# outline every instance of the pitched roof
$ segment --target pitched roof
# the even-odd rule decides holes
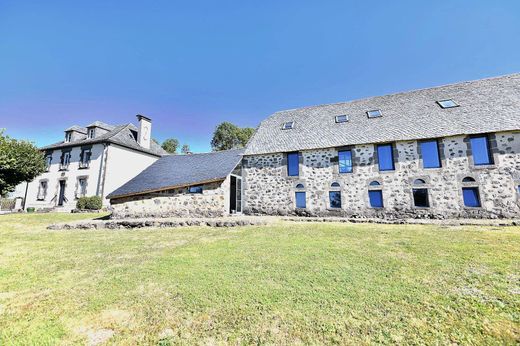
[[[515,130],[520,130],[520,73],[505,76],[460,83],[346,102],[295,109],[277,112],[262,122],[246,148],[245,155],[293,151],[350,145],[443,137],[455,135]],[[460,107],[443,109],[435,101],[453,99]],[[368,118],[366,112],[378,109],[382,110],[382,117]],[[350,121],[342,123],[335,123],[336,115],[348,115]],[[294,120],[294,129],[282,130],[282,124]]]
[[[113,130],[115,127],[114,125],[110,125],[100,121],[96,121],[86,126],[87,128],[94,127],[99,127],[111,131],[109,130]]]
[[[119,188],[108,195],[107,198],[116,198],[125,196],[134,195],[180,187],[200,184],[206,182],[221,180],[225,179],[234,169],[240,162],[244,149],[231,150],[199,154],[181,155],[167,155],[162,157],[138,175]]]
[[[133,132],[132,131],[136,132],[137,128],[132,124],[128,124],[124,125],[118,125],[113,127],[113,129],[108,132],[94,138],[84,138],[69,142],[65,142],[63,141],[40,148],[42,150],[60,149],[69,147],[89,145],[99,143],[112,143],[146,153],[158,156],[166,155],[167,153],[161,146],[153,141],[151,140],[150,149],[146,149],[139,145]]]
[[[83,127],[81,127],[77,125],[73,125],[65,130],[66,131],[76,131],[85,134],[87,133],[87,129]]]

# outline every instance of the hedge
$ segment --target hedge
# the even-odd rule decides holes
[[[100,210],[102,207],[102,200],[100,196],[94,196],[90,197],[82,197],[78,199],[76,206],[77,209],[82,210]]]

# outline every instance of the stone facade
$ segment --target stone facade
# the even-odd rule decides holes
[[[188,187],[184,187],[168,190],[113,199],[111,200],[113,212],[111,218],[120,218],[169,217],[221,217],[229,214],[229,192],[230,178],[229,176],[223,181],[208,183],[202,185],[202,193],[189,193]]]
[[[495,133],[489,136],[494,165],[474,166],[468,136],[455,136],[439,139],[439,149],[442,168],[423,169],[419,143],[415,141],[402,141],[394,143],[395,170],[379,172],[374,144],[352,145],[353,173],[339,173],[338,160],[338,147],[300,151],[299,176],[295,177],[287,176],[286,153],[277,153],[245,156],[243,162],[244,196],[244,212],[250,214],[330,216],[400,218],[507,218],[520,217],[520,198],[519,194],[520,176],[520,131]],[[414,207],[412,190],[417,179],[426,181],[419,187],[428,189],[430,208]],[[467,185],[479,187],[481,207],[473,208],[463,206],[462,187]],[[368,189],[382,189],[385,208],[371,208],[368,196]],[[333,209],[329,207],[329,191],[341,191],[342,207]],[[306,191],[306,209],[295,209],[295,191]],[[474,178],[475,182],[461,182],[466,177]],[[379,181],[379,186],[368,186],[371,181]],[[339,187],[330,187],[333,182],[339,183]],[[304,188],[295,188],[301,183]]]

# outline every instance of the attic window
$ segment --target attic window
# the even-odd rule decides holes
[[[335,117],[335,122],[337,123],[341,123],[348,122],[349,119],[347,115],[339,115]]]
[[[89,128],[88,131],[88,138],[94,138],[95,136],[95,128]]]
[[[377,109],[376,110],[366,111],[368,118],[377,118],[382,116],[382,114],[381,110]]]
[[[72,138],[72,133],[73,132],[69,131],[65,133],[65,142],[71,142]]]
[[[441,108],[442,108],[444,109],[457,107],[460,106],[451,99],[447,99],[445,100],[437,101],[437,102]]]
[[[292,122],[288,122],[284,123],[282,129],[284,130],[293,129],[294,127],[294,122],[290,121]]]

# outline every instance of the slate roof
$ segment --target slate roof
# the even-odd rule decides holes
[[[87,134],[87,129],[83,127],[77,126],[79,125],[74,125],[64,130],[67,131],[76,131],[85,134]]]
[[[86,126],[86,128],[95,127],[104,128],[102,129],[109,130],[109,131],[114,129],[115,127],[114,125],[110,125],[100,121],[96,121]]]
[[[520,129],[520,73],[504,76],[460,83],[334,104],[329,104],[277,112],[262,122],[246,147],[245,155],[284,152],[362,144],[433,138],[467,134],[485,133]],[[460,107],[443,109],[435,102],[452,98]],[[368,118],[366,111],[380,109],[383,115],[379,118]],[[345,123],[335,123],[335,116],[344,114],[349,116],[349,121]],[[294,129],[282,130],[282,124],[294,120]]]
[[[88,139],[85,135],[82,139],[69,142],[65,142],[63,141],[39,148],[42,150],[51,150],[79,146],[89,145],[99,143],[112,143],[146,153],[158,156],[166,155],[167,153],[160,145],[152,141],[149,149],[144,148],[139,145],[134,134],[138,130],[136,126],[132,124],[126,124],[124,125],[120,125],[114,126],[110,125],[113,129],[106,133],[94,138]]]
[[[244,149],[231,150],[207,153],[183,155],[167,155],[162,157],[138,175],[108,195],[107,198],[111,199],[126,196],[146,193],[156,191],[165,190],[177,187],[196,185],[207,182],[223,180],[231,173],[241,160]]]

